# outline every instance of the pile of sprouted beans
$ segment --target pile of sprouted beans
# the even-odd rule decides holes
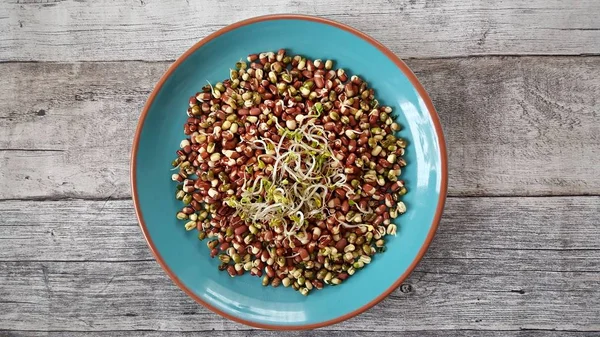
[[[310,60],[302,56],[290,56],[283,50],[249,55],[246,61],[237,62],[228,79],[213,85],[209,84],[189,100],[188,118],[184,128],[185,135],[172,165],[177,172],[171,178],[178,183],[176,197],[185,205],[176,215],[178,220],[185,220],[185,229],[189,231],[196,229],[200,240],[206,240],[210,255],[220,260],[219,268],[233,277],[247,273],[262,278],[262,285],[291,287],[304,295],[328,285],[338,285],[370,263],[374,255],[385,250],[385,235],[396,235],[397,228],[392,220],[407,210],[401,198],[407,192],[403,181],[398,178],[405,163],[403,157],[407,141],[394,135],[401,127],[394,120],[391,107],[379,105],[373,90],[358,76],[349,77],[343,69],[334,69],[332,60]]]

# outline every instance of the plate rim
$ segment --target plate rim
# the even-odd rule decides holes
[[[356,316],[378,304],[405,281],[414,270],[425,254],[434,238],[442,216],[447,195],[448,181],[447,154],[446,144],[440,120],[436,110],[429,96],[415,75],[405,63],[390,50],[374,38],[352,27],[333,20],[315,16],[296,14],[271,14],[245,19],[226,26],[201,39],[179,57],[169,67],[154,87],[143,108],[138,121],[131,151],[130,164],[130,182],[134,207],[139,226],[154,258],[174,283],[189,296],[197,302],[215,313],[235,322],[258,328],[274,330],[308,330],[336,324]],[[155,246],[146,227],[141,211],[137,190],[137,176],[136,172],[139,141],[147,114],[157,95],[166,81],[183,61],[205,44],[226,33],[241,27],[261,22],[275,20],[301,20],[320,23],[344,30],[371,44],[392,61],[409,80],[424,101],[433,122],[440,152],[441,172],[440,192],[433,222],[425,240],[414,259],[402,275],[387,289],[368,303],[355,310],[335,318],[322,322],[300,325],[282,325],[266,324],[237,317],[220,310],[203,300],[184,285],[165,263]]]

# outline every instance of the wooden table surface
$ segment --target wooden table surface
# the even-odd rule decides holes
[[[311,332],[294,332],[290,336],[600,336],[600,1],[596,0],[320,0],[227,1],[223,0],[1,0],[0,4],[0,336],[192,336],[206,334],[221,336],[277,336],[276,332],[258,331],[222,318],[195,303],[173,284],[152,257],[138,227],[130,199],[129,154],[138,116],[153,86],[173,60],[196,41],[227,24],[256,15],[287,12],[319,15],[352,25],[381,41],[408,63],[430,93],[444,126],[449,152],[449,196],[443,219],[430,251],[404,285],[366,313],[342,323]]]

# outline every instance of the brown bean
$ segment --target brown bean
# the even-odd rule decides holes
[[[247,231],[248,230],[248,226],[244,225],[242,225],[238,227],[234,230],[234,232],[236,235],[240,235]]]
[[[270,231],[265,232],[264,236],[264,240],[268,242],[272,241],[273,240],[273,236],[274,236],[272,231],[268,230]]]
[[[347,244],[347,240],[345,238],[341,238],[335,245],[335,247],[338,251],[339,252],[343,251]]]
[[[300,257],[302,261],[308,261],[310,258],[309,254],[307,250],[303,248],[299,248],[298,251],[299,257]]]
[[[357,141],[353,139],[350,139],[348,143],[348,151],[351,152],[355,152],[357,148]]]
[[[386,210],[386,206],[384,205],[379,205],[375,210],[376,214],[380,215],[384,213]]]
[[[344,170],[345,173],[349,175],[356,175],[356,174],[360,173],[361,169],[355,166],[347,166]]]
[[[314,82],[316,87],[320,89],[325,87],[325,81],[322,76],[323,75],[316,74],[314,78]]]
[[[341,208],[342,212],[347,213],[349,210],[349,204],[348,200],[344,200],[342,203]]]
[[[328,207],[332,208],[336,208],[340,206],[341,204],[341,203],[340,199],[336,198],[332,198],[328,203]]]
[[[392,164],[384,158],[380,158],[377,163],[383,168],[387,168],[391,167]]]
[[[319,241],[318,246],[320,248],[328,247],[332,241],[332,238],[328,235],[324,236],[322,235]]]
[[[317,248],[317,243],[314,241],[312,241],[307,244],[307,248],[306,248],[309,254],[312,254]]]
[[[279,256],[283,256],[285,253],[285,249],[281,247],[280,247],[276,249],[276,255]]]
[[[334,122],[329,122],[325,123],[323,127],[324,127],[325,130],[329,131],[333,131],[335,129],[336,125]]]
[[[359,202],[359,207],[362,209],[367,209],[369,201],[369,199],[367,198],[362,198]]]
[[[379,114],[375,109],[373,112],[369,114],[369,122],[372,126],[376,126],[379,120]]]
[[[346,161],[346,165],[349,166],[353,165],[354,164],[356,159],[356,155],[353,153],[351,153],[347,156]]]
[[[372,185],[368,184],[364,184],[362,187],[363,191],[366,191],[364,192],[370,195],[373,195],[375,193],[375,189]]]
[[[346,196],[346,190],[343,188],[337,188],[335,191],[335,193],[339,198],[344,199]]]
[[[400,181],[395,181],[390,187],[390,189],[392,192],[396,192],[400,190],[403,184],[402,185]]]
[[[202,209],[201,205],[198,201],[194,200],[192,202],[191,200],[190,206],[196,211],[198,211]]]
[[[261,262],[263,262],[263,263],[267,261],[269,257],[269,252],[268,254],[267,250],[263,250],[260,256]],[[259,264],[260,266],[260,263]]]
[[[343,126],[340,124],[336,124],[335,129],[336,134],[341,134],[343,130]]]
[[[198,202],[202,202],[203,200],[203,196],[199,193],[194,193],[192,196],[194,200]]]
[[[254,153],[254,150],[250,147],[245,147],[243,151],[244,155],[247,157],[253,157]]]

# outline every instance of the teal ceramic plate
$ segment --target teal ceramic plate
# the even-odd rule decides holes
[[[144,235],[158,262],[176,284],[199,303],[228,318],[252,326],[276,329],[309,329],[336,323],[361,313],[377,303],[401,284],[421,259],[433,238],[442,213],[447,187],[447,166],[445,145],[439,119],[427,94],[407,66],[380,43],[352,28],[321,18],[292,15],[276,15],[249,19],[224,28],[199,42],[178,59],[160,80],[151,94],[141,115],[132,150],[131,179],[135,208]],[[399,116],[397,121],[404,127],[400,134],[410,142],[405,157],[408,164],[402,175],[409,191],[404,200],[409,211],[398,218],[398,235],[387,240],[387,252],[377,255],[369,266],[339,286],[311,292],[307,297],[286,288],[263,287],[259,279],[247,275],[233,278],[217,270],[218,259],[211,259],[204,243],[199,242],[194,232],[186,232],[174,216],[181,203],[173,198],[175,186],[171,180],[171,161],[182,137],[189,98],[209,81],[214,83],[228,77],[230,65],[252,53],[281,49],[315,59],[332,59],[349,73],[360,75],[373,87],[380,102],[392,106]]]

